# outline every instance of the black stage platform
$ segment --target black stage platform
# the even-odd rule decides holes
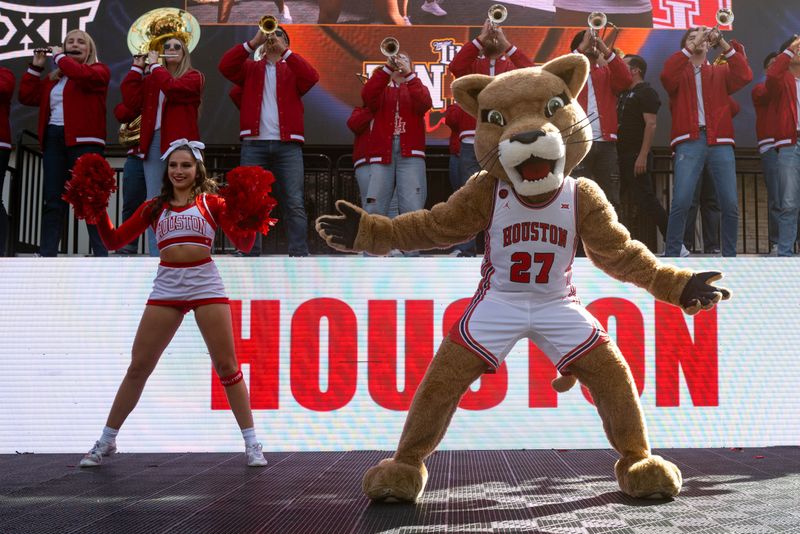
[[[620,494],[612,474],[614,455],[606,450],[466,451],[437,452],[429,459],[430,481],[419,505],[372,505],[360,492],[361,473],[388,453],[375,451],[355,452],[267,453],[270,464],[265,468],[246,468],[242,454],[119,454],[96,469],[76,468],[80,455],[48,454],[0,455],[0,533],[163,533],[231,532],[235,533],[488,532],[598,533],[602,532],[695,533],[721,533],[800,532],[800,447],[777,447],[760,449],[673,449],[657,451],[681,467],[684,477],[684,492],[673,501],[639,501]]]

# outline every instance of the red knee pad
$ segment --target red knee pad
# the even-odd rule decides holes
[[[234,385],[243,380],[243,375],[241,370],[237,370],[237,372],[229,376],[223,377],[219,377],[220,383],[225,387]]]

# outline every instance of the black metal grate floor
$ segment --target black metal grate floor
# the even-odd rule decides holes
[[[364,470],[389,454],[377,451],[343,452],[268,453],[269,467],[246,468],[242,454],[118,454],[97,469],[81,470],[75,466],[81,455],[45,454],[0,455],[0,533],[295,533],[419,533],[426,532],[591,533],[744,533],[800,532],[800,447],[777,447],[760,449],[673,449],[656,451],[676,463],[684,473],[684,492],[673,501],[638,501],[621,494],[613,478],[614,452],[605,450],[449,451],[435,453],[427,463],[431,475],[424,497],[418,505],[371,504],[359,491]]]

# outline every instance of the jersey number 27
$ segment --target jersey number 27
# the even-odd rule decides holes
[[[535,283],[544,284],[549,283],[549,274],[554,261],[554,253],[534,253],[533,258],[526,252],[516,252],[511,255],[512,264],[510,271],[510,281],[518,283],[530,284],[531,276],[530,270],[532,263],[542,264],[539,272],[534,279]]]

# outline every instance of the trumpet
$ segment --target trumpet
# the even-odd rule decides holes
[[[179,55],[171,54],[160,54],[159,53],[158,58],[167,58],[180,57]],[[138,54],[134,54],[133,57],[137,59],[141,58],[145,58],[149,55],[148,54],[142,53]]]
[[[504,5],[500,4],[494,4],[489,8],[488,13],[488,18],[494,27],[504,22],[507,18],[508,14],[507,9]]]
[[[399,42],[396,38],[392,37],[385,37],[380,44],[380,50],[383,55],[389,58],[392,58],[398,54],[400,47]]]
[[[260,19],[258,24],[259,30],[267,36],[271,36],[278,28],[278,21],[276,17],[272,15],[265,15]]]
[[[608,22],[607,16],[602,12],[593,12],[589,14],[587,21],[589,28],[595,33],[602,30],[607,26]]]
[[[732,10],[727,8],[721,8],[716,13],[715,17],[717,24],[712,28],[706,32],[705,36],[710,46],[715,47],[719,44],[719,40],[721,37],[721,32],[719,32],[720,26],[728,26],[732,24],[734,20],[734,14]],[[715,30],[720,33],[719,38],[712,42],[710,38],[711,35]]]

